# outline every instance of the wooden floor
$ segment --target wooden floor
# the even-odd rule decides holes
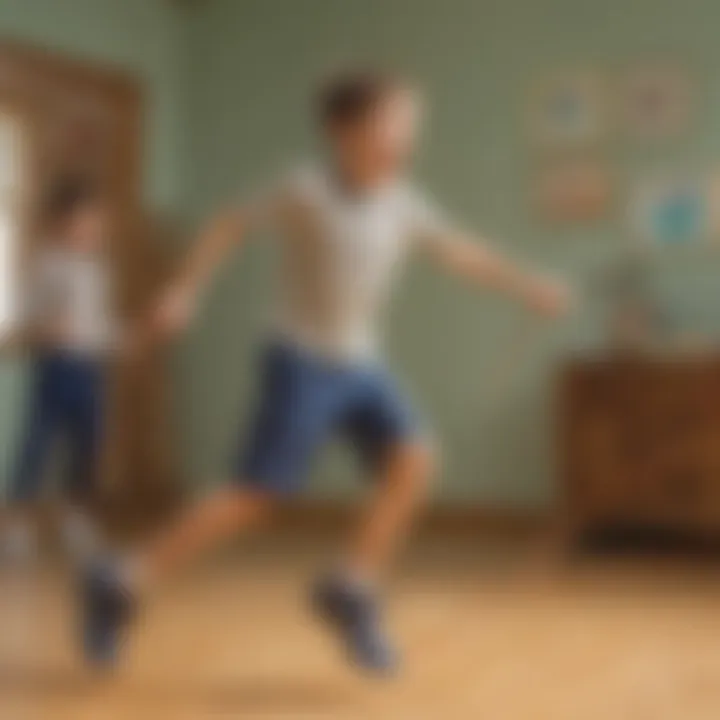
[[[284,541],[261,543],[208,564],[154,596],[128,650],[127,665],[116,678],[91,677],[82,670],[74,656],[67,621],[70,613],[68,575],[58,567],[0,577],[0,719],[5,720],[195,720],[225,718],[441,719],[446,720],[717,720],[720,716],[720,572],[710,566],[652,567],[643,561],[578,565],[557,574],[528,565],[518,548],[491,547],[484,543],[422,543],[412,551],[391,590],[389,620],[407,658],[404,672],[397,680],[380,682],[359,677],[344,664],[342,654],[305,613],[304,592],[309,576],[333,554],[328,543]]]

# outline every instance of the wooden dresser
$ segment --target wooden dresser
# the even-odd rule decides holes
[[[673,529],[720,536],[720,354],[670,359],[622,358],[575,359],[569,362],[562,375],[559,406],[562,497],[567,530],[575,533],[609,523]]]

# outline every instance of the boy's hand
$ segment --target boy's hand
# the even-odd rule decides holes
[[[72,337],[72,333],[70,325],[66,317],[57,317],[39,327],[32,330],[32,339],[42,346],[53,347],[61,346],[71,341]]]
[[[534,282],[530,288],[527,298],[531,308],[540,314],[552,318],[562,316],[570,310],[572,302],[572,294],[570,289],[566,284],[552,278],[542,278]]]
[[[187,327],[193,318],[196,306],[196,297],[191,288],[182,284],[177,284],[171,286],[161,297],[154,311],[151,323],[155,332],[165,337],[177,335]]]

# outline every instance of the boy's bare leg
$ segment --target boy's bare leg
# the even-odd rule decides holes
[[[92,565],[83,573],[80,594],[83,621],[82,626],[82,641],[87,661],[107,668],[114,663],[145,586],[236,533],[260,521],[265,515],[271,504],[269,497],[248,489],[229,486],[214,493],[189,511],[160,535],[144,554],[130,559],[118,567],[113,564],[101,563]]]
[[[427,493],[428,482],[435,466],[431,450],[422,443],[404,443],[393,448],[386,461],[368,506],[364,511],[339,573],[321,580],[314,589],[313,601],[316,612],[339,636],[351,658],[365,670],[385,674],[394,672],[398,664],[397,654],[383,627],[380,610],[374,587],[396,551],[400,542],[407,536],[411,523]]]
[[[158,536],[146,551],[130,561],[129,572],[137,576],[131,580],[142,586],[151,583],[168,574],[241,531],[257,525],[267,516],[273,502],[268,495],[230,485],[216,491],[185,513]]]
[[[363,512],[358,526],[351,540],[346,559],[345,571],[359,578],[375,581],[380,577],[395,554],[399,545],[409,533],[412,522],[426,497],[435,466],[434,453],[429,446],[421,442],[397,445],[391,452],[382,470],[368,505]]]

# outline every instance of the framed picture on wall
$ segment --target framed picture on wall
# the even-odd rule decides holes
[[[613,193],[611,174],[605,162],[595,157],[582,156],[558,160],[540,169],[535,180],[533,203],[537,214],[543,221],[552,224],[581,224],[599,221],[606,215],[610,206]]]
[[[643,241],[659,246],[680,246],[704,242],[712,237],[714,214],[711,187],[704,176],[667,174],[646,179],[638,183],[631,198],[630,211],[630,220],[635,234]]]
[[[694,113],[694,89],[688,73],[682,67],[670,65],[647,64],[638,66],[628,71],[621,88],[622,119],[628,134],[634,138],[644,140],[655,140],[667,138],[680,134],[686,130],[690,124]]]
[[[530,130],[533,141],[539,146],[549,148],[564,148],[581,146],[596,143],[604,137],[607,131],[607,111],[604,84],[598,75],[588,72],[561,72],[547,77],[533,89],[530,100]]]

